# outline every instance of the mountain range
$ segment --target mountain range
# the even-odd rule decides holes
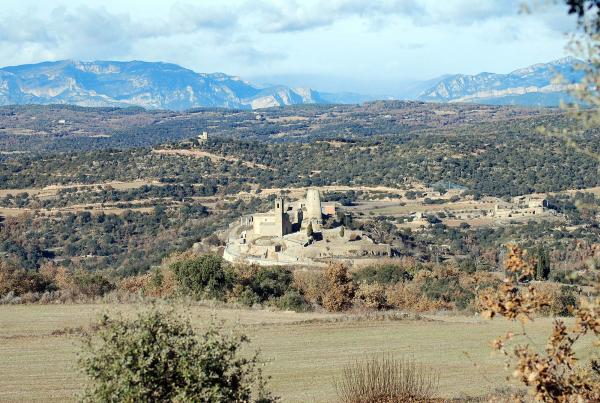
[[[321,92],[305,87],[292,87],[280,85],[263,86],[250,83],[240,78],[221,73],[198,73],[174,64],[156,62],[132,61],[128,62],[102,61],[87,62],[67,60],[0,68],[0,105],[17,104],[73,104],[83,106],[139,106],[150,109],[182,110],[199,107],[216,107],[254,109],[297,104],[334,103],[360,103],[375,99],[371,96],[351,93],[333,93]],[[411,84],[403,94],[386,97],[436,102],[464,102],[494,104],[513,104],[555,106],[562,99],[568,99],[567,93],[568,85],[578,82],[583,75],[573,67],[579,62],[571,57],[544,64],[538,64],[506,74],[484,73],[473,75],[447,75],[431,80]],[[563,77],[566,83],[556,85],[552,80],[559,72]]]
[[[571,100],[568,94],[568,88],[582,80],[583,72],[576,67],[584,62],[571,57],[567,57],[547,63],[537,64],[505,74],[498,74],[485,72],[475,75],[466,75],[460,74],[444,76],[429,88],[423,91],[417,96],[418,100],[433,102],[463,102],[487,104],[507,104],[552,106],[559,105],[561,98],[566,101]],[[555,82],[558,74],[562,78],[559,83]]]

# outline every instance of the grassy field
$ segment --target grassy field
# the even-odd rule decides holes
[[[253,349],[259,348],[264,358],[270,360],[266,370],[272,377],[271,388],[287,402],[322,402],[336,400],[332,381],[344,364],[367,353],[388,352],[396,356],[408,355],[440,369],[440,395],[447,397],[484,394],[505,383],[502,357],[490,354],[489,341],[511,329],[518,331],[520,326],[499,320],[490,322],[470,317],[434,316],[419,320],[411,319],[394,320],[368,319],[364,317],[313,313],[278,312],[226,309],[196,305],[178,308],[199,329],[206,326],[213,316],[223,321],[228,329],[240,328],[251,337]],[[79,335],[69,335],[69,330],[81,327],[86,328],[103,312],[121,311],[126,315],[131,315],[142,306],[132,305],[45,305],[0,306],[0,401],[63,401],[74,400],[84,381],[77,369],[76,359],[80,344]],[[530,336],[542,348],[552,320],[545,318],[528,325]],[[587,347],[581,354],[589,354]]]

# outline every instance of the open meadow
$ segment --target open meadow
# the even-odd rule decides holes
[[[176,309],[191,320],[196,329],[206,328],[212,317],[222,320],[227,329],[239,329],[251,337],[251,350],[260,348],[263,358],[268,360],[265,371],[272,376],[272,389],[287,402],[323,402],[335,400],[334,378],[346,363],[370,353],[389,353],[395,356],[407,356],[440,369],[439,395],[443,397],[477,396],[485,394],[506,383],[505,378],[508,374],[503,368],[503,357],[491,353],[489,341],[509,331],[519,332],[521,325],[500,320],[488,321],[474,317],[433,315],[392,319],[395,315],[372,317],[358,315],[227,309],[194,304],[188,306],[178,305]],[[84,379],[77,369],[77,355],[80,345],[81,329],[86,330],[103,313],[121,312],[128,317],[145,306],[133,304],[83,304],[79,305],[34,305],[0,306],[0,401],[73,401],[82,388]],[[541,318],[527,326],[528,334],[539,347],[543,347],[551,326],[551,318]],[[584,349],[580,354],[585,355],[590,351]],[[583,349],[590,343],[582,343]]]

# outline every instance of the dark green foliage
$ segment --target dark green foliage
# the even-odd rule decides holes
[[[84,400],[92,402],[170,402],[174,401],[223,402],[275,401],[265,389],[257,356],[246,358],[240,357],[239,349],[249,340],[244,336],[225,336],[219,328],[213,325],[198,338],[189,322],[180,318],[173,312],[161,313],[155,309],[132,320],[104,316],[98,325],[98,332],[86,338],[80,364],[90,381]],[[257,389],[258,395],[253,399],[253,389]]]
[[[465,309],[474,298],[475,296],[474,290],[467,289],[461,286],[458,276],[433,276],[427,278],[420,289],[426,297],[432,300],[454,303],[458,309]]]
[[[477,266],[475,260],[472,258],[468,257],[463,259],[459,260],[458,265],[459,270],[469,274],[475,273],[476,270],[477,272]]]
[[[234,277],[232,271],[222,258],[216,255],[207,254],[195,258],[174,263],[171,267],[175,274],[179,285],[184,293],[192,296],[197,299],[207,298],[223,300],[229,290],[233,287],[234,281]]]
[[[115,285],[99,273],[91,273],[80,271],[72,277],[73,285],[73,290],[77,293],[89,297],[93,297],[102,296],[111,290],[115,289]]]
[[[253,291],[250,288],[244,287],[240,294],[236,297],[236,301],[241,304],[245,306],[251,307],[255,304],[258,304],[262,302],[260,297]]]
[[[535,276],[536,280],[547,280],[549,277],[551,269],[550,266],[550,259],[547,250],[543,246],[539,246],[536,251],[535,256]]]
[[[31,270],[25,270],[9,262],[5,262],[0,259],[0,297],[4,296],[12,292],[16,296],[20,296],[27,293],[39,293],[47,291],[52,291],[56,290],[56,286],[48,279],[39,273]]]
[[[293,277],[292,273],[289,269],[276,267],[260,267],[254,275],[250,277],[244,285],[254,293],[258,297],[260,302],[266,301],[272,298],[277,298],[283,296],[290,288],[293,281]]]
[[[552,304],[553,314],[557,316],[572,316],[572,310],[579,308],[579,297],[577,296],[573,287],[566,286],[562,286],[560,290],[560,294],[557,301]]]
[[[365,282],[371,284],[371,283],[390,284],[407,281],[412,279],[412,275],[399,265],[389,264],[381,264],[383,265],[369,266],[365,267],[353,273],[353,280],[358,283]]]
[[[290,310],[298,312],[304,312],[310,310],[310,306],[304,297],[298,291],[293,289],[289,289],[281,297],[274,299],[273,304],[278,308],[284,310]]]

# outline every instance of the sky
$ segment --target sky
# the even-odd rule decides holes
[[[392,93],[408,83],[454,73],[475,74],[483,71],[504,73],[536,63],[546,62],[565,56],[566,33],[575,27],[574,17],[567,16],[565,2],[544,0],[185,0],[2,0],[0,15],[0,59],[4,66],[64,59],[86,60],[139,60],[172,62],[199,72],[222,72],[260,83],[310,86],[323,91],[346,91],[374,94]],[[530,4],[530,13],[520,11],[524,3]]]

